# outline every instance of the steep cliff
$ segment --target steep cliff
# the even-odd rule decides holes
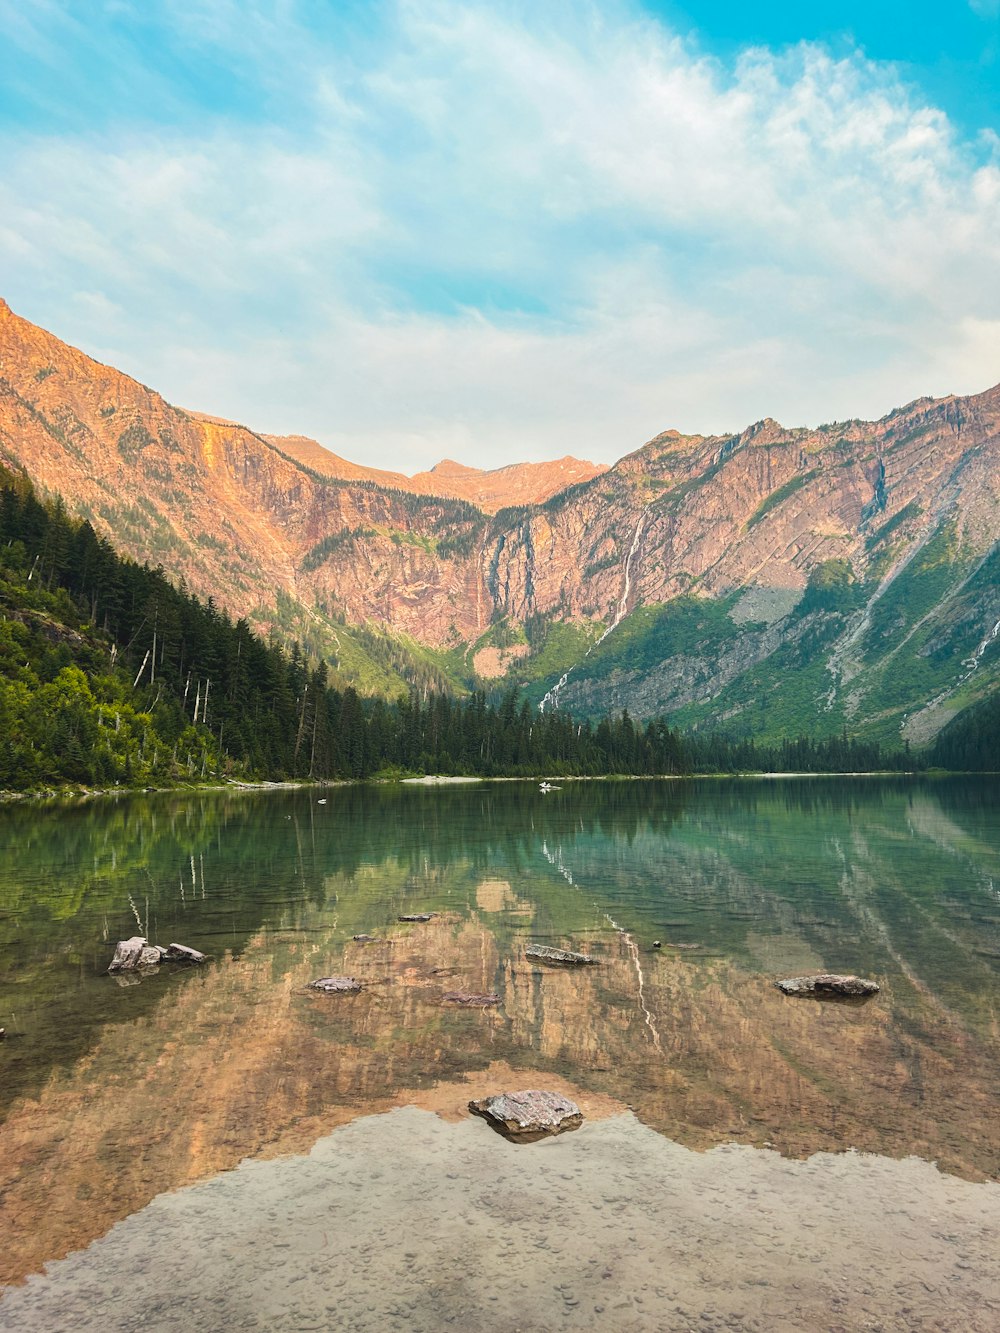
[[[293,459],[326,476],[338,479],[371,481],[381,486],[413,493],[466,500],[490,515],[505,507],[541,503],[568,486],[589,480],[607,471],[607,467],[568,456],[548,462],[511,464],[497,469],[484,470],[445,459],[429,470],[411,475],[365,467],[338,456],[311,438],[297,435],[281,436],[267,435],[263,437]]]
[[[1000,520],[1000,387],[970,398],[921,399],[874,423],[854,421],[807,430],[761,421],[738,434],[710,438],[665,432],[603,473],[573,459],[485,472],[448,462],[413,479],[348,463],[302,437],[263,437],[244,427],[172,407],[154,392],[64,344],[0,306],[0,455],[83,514],[131,555],[158,563],[231,611],[300,639],[371,690],[392,688],[417,667],[470,681],[474,669],[524,685],[533,699],[593,713],[616,707],[759,734],[850,728],[926,742],[960,706],[982,694],[997,678],[999,600],[996,547]]]
[[[0,302],[0,459],[25,470],[40,489],[60,496],[128,555],[165,566],[173,577],[237,615],[304,641],[373,688],[393,688],[402,682],[391,666],[370,660],[371,640],[359,641],[344,622],[390,626],[397,633],[391,654],[408,672],[413,656],[398,642],[402,634],[439,644],[458,639],[470,616],[463,606],[475,600],[474,565],[458,556],[473,547],[487,520],[482,511],[461,502],[394,491],[368,482],[338,482],[315,473],[245,427],[184,412],[133,379],[95,361],[19,317]]]
[[[1000,529],[1000,388],[967,399],[920,400],[876,423],[853,422],[793,432],[766,420],[733,437],[708,438],[662,435],[590,485],[557,497],[497,537],[491,591],[512,617],[590,618],[619,626],[575,665],[557,696],[559,704],[592,712],[625,706],[644,716],[664,711],[687,723],[728,721],[736,731],[836,730],[845,723],[924,742],[961,703],[996,680],[1000,585],[996,544]]]

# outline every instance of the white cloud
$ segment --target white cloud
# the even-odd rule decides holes
[[[1000,174],[991,142],[961,143],[944,114],[925,106],[887,69],[806,46],[780,56],[752,49],[728,69],[624,8],[410,3],[356,49],[308,37],[280,7],[175,2],[173,12],[200,47],[240,38],[243,61],[261,38],[261,78],[273,100],[287,89],[288,119],[253,125],[215,119],[196,135],[189,127],[63,139],[0,139],[0,262],[13,277],[4,290],[15,308],[160,388],[171,399],[276,431],[306,431],[361,461],[417,469],[447,454],[490,464],[570,452],[611,460],[666,426],[705,431],[735,428],[767,413],[792,423],[880,413],[923,393],[970,392],[1000,380]]]

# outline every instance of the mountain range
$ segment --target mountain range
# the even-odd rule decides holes
[[[533,702],[592,716],[619,708],[693,727],[723,727],[734,735],[832,734],[840,731],[923,744],[953,715],[991,691],[1000,677],[1000,386],[976,396],[918,400],[875,422],[855,420],[790,430],[767,418],[735,433],[709,437],[665,431],[609,468],[570,458],[483,471],[448,461],[413,477],[352,464],[305,437],[265,435],[234,422],[170,405],[160,395],[21,318],[0,301],[0,455],[130,555],[155,565],[217,605],[328,660],[336,676],[376,693],[422,682],[462,689],[483,682],[517,685]]]

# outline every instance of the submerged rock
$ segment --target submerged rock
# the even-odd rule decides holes
[[[531,944],[526,947],[526,956],[540,959],[548,962],[578,965],[595,964],[599,961],[592,956],[542,945]]]
[[[878,993],[880,988],[878,983],[852,975],[828,974],[788,978],[776,981],[775,984],[783,993],[791,995],[812,995],[822,997],[863,997]]]
[[[461,991],[446,992],[442,997],[442,1003],[452,1003],[468,1007],[492,1007],[500,1004],[500,996],[495,993],[476,993]]]
[[[561,1094],[543,1090],[526,1090],[499,1094],[469,1102],[469,1110],[483,1117],[499,1132],[515,1141],[530,1142],[580,1127],[583,1119],[582,1111],[573,1101]]]
[[[172,942],[166,949],[160,951],[165,961],[196,965],[206,962],[206,955],[194,949]]]
[[[107,972],[113,974],[123,974],[154,969],[162,962],[189,964],[200,964],[205,962],[207,956],[194,949],[173,942],[166,948],[148,944],[146,937],[137,936],[117,943],[114,956]]]
[[[362,988],[361,983],[351,976],[332,976],[314,980],[310,984],[310,988],[326,993],[355,993],[360,992]]]
[[[412,914],[399,915],[398,920],[402,922],[425,922],[430,921],[437,913],[417,913]]]

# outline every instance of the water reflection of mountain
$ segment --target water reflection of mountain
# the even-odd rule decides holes
[[[43,821],[3,817],[9,870],[0,898],[5,947],[4,1008],[20,1025],[1,1053],[5,1074],[24,1072],[0,1140],[10,1276],[88,1239],[165,1188],[211,1174],[259,1152],[301,1150],[336,1123],[502,1061],[530,1082],[549,1072],[633,1107],[644,1122],[695,1148],[734,1138],[795,1154],[851,1146],[898,1156],[915,1153],[974,1179],[997,1173],[1000,1131],[995,1122],[997,897],[989,889],[999,840],[988,804],[942,803],[935,787],[894,784],[845,794],[830,786],[621,784],[575,786],[543,798],[526,786],[411,792],[332,791],[321,808],[314,794],[175,798],[46,812]],[[128,895],[161,937],[180,938],[217,955],[204,972],[157,976],[124,991],[102,974],[112,939],[135,928]],[[785,1000],[767,982],[771,973],[808,967],[855,967],[884,981],[880,999],[860,1008]],[[530,967],[522,952],[528,938],[588,945],[603,957],[602,967],[580,973]],[[343,1003],[301,989],[315,974],[343,970],[364,977],[370,988]],[[499,1013],[442,1008],[441,992],[459,986],[500,991]],[[397,914],[420,907],[443,913],[424,927],[399,926]],[[362,929],[382,938],[370,946],[351,942]]]

